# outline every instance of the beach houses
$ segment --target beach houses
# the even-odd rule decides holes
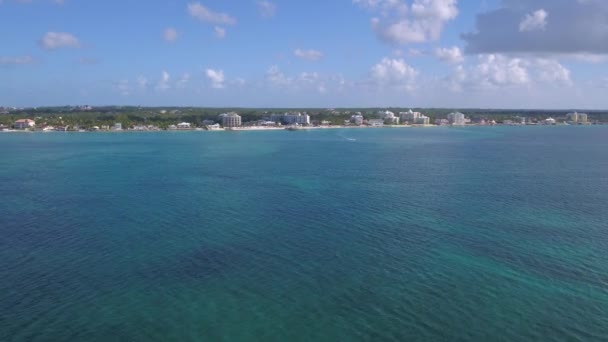
[[[35,121],[30,119],[18,119],[14,124],[14,128],[17,129],[27,129],[35,127]]]

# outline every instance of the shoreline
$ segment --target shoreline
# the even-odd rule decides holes
[[[131,129],[119,130],[89,130],[67,131],[54,131],[32,130],[18,130],[12,129],[4,130],[0,130],[0,133],[142,133],[165,132],[230,132],[253,131],[287,131],[288,126],[282,127],[269,127],[254,126],[250,127],[240,127],[216,129],[209,130],[201,128],[191,129],[178,129],[170,130],[166,129],[150,130],[135,130]],[[467,125],[461,126],[439,125],[395,125],[373,126],[323,126],[297,127],[296,131],[318,130],[331,129],[382,129],[405,128],[458,128],[483,127],[516,127],[539,126],[603,126],[607,124],[568,125],[552,125],[499,125]]]

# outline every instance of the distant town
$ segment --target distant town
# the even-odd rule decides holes
[[[606,122],[606,113],[556,112],[552,114],[541,111],[529,111],[516,114],[510,111],[492,111],[472,110],[467,113],[456,111],[445,112],[435,109],[430,109],[426,112],[410,109],[392,109],[343,110],[331,109],[302,111],[294,110],[268,110],[254,109],[232,110],[221,112],[217,109],[180,108],[176,109],[166,109],[131,107],[103,107],[80,106],[76,107],[29,108],[0,108],[0,131],[7,132],[24,131],[28,132],[73,131],[81,132],[98,131],[176,131],[199,130],[215,131],[230,130],[272,130],[283,129],[294,130],[318,128],[406,127],[459,126],[483,126],[506,125],[514,126],[531,125],[585,125],[602,124]]]

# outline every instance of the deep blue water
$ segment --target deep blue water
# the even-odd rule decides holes
[[[0,341],[351,341],[360,340],[389,341],[608,341],[608,127],[575,127],[571,126],[401,129],[352,129],[293,132],[213,132],[0,134]]]

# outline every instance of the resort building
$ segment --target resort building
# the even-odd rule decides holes
[[[448,114],[448,120],[449,124],[454,125],[461,126],[466,124],[465,115],[462,113],[458,112],[455,112]]]
[[[581,113],[575,112],[573,113],[569,113],[566,115],[567,119],[569,122],[578,123],[587,123],[588,119],[588,115],[584,113]]]
[[[383,119],[370,119],[369,121],[368,119],[368,124],[373,127],[380,127],[384,125],[385,120]]]
[[[271,114],[270,121],[287,125],[299,124],[300,125],[310,125],[310,116],[305,113],[287,113],[283,114]]]
[[[14,128],[19,129],[26,129],[31,128],[35,126],[35,122],[34,120],[26,119],[18,119],[14,124]]]
[[[183,123],[178,123],[177,125],[177,129],[191,129],[191,124],[186,122],[181,122]]]
[[[223,127],[237,127],[241,126],[241,116],[234,112],[232,112],[228,113],[220,114],[219,119]]]
[[[363,116],[359,114],[354,114],[356,115],[352,115],[351,118],[350,122],[358,126],[362,125],[364,120],[364,118]]]
[[[415,123],[418,118],[422,116],[423,115],[419,112],[414,112],[410,109],[409,111],[405,112],[400,112],[399,115],[400,119],[402,123]]]
[[[415,119],[413,123],[417,125],[429,125],[430,123],[430,118],[424,115],[421,115]]]
[[[115,123],[113,127],[112,126],[112,130],[119,131],[123,129],[122,127],[122,123]]]
[[[554,125],[556,124],[556,120],[550,117],[546,119],[543,122],[543,124],[548,125]]]

